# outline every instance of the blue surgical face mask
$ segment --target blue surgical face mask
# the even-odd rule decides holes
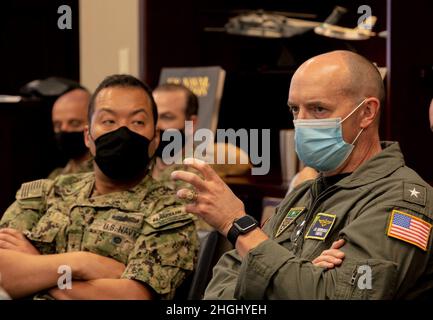
[[[357,107],[342,120],[337,118],[298,120],[294,120],[295,132],[295,147],[299,158],[306,166],[311,167],[320,172],[326,172],[333,171],[340,167],[350,155],[354,148],[354,143],[356,142],[363,130],[362,128],[351,144],[345,142],[342,133],[342,123],[348,118],[364,103],[365,98]]]

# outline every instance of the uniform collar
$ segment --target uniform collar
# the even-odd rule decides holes
[[[69,198],[70,196],[74,196],[76,205],[84,205],[94,207],[108,207],[113,208],[113,207],[125,210],[139,210],[143,200],[150,191],[159,185],[149,174],[146,174],[142,181],[132,188],[128,189],[129,190],[115,192],[91,198],[91,194],[95,183],[95,177],[94,172],[83,175],[83,178],[64,187],[61,193],[62,198]]]
[[[383,141],[381,143],[382,151],[364,163],[350,175],[337,182],[337,186],[348,188],[359,187],[376,181],[388,176],[401,167],[405,166],[405,161],[398,142],[393,142]]]

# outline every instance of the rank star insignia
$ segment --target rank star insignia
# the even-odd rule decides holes
[[[275,235],[275,238],[279,236],[291,225],[293,221],[295,221],[298,216],[304,211],[305,207],[298,207],[294,208],[291,208],[283,219]]]
[[[411,197],[415,196],[414,197],[418,198],[418,193],[419,195],[420,191],[417,191],[415,187],[411,190],[409,188],[410,195]]]
[[[403,184],[403,199],[408,202],[417,204],[425,207],[426,206],[427,198],[427,189],[425,186],[413,183],[405,182]]]

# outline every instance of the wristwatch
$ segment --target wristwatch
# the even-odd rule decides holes
[[[254,217],[247,215],[244,216],[234,221],[232,226],[228,232],[227,235],[227,239],[231,242],[233,246],[235,246],[238,236],[242,234],[246,234],[251,231],[258,227],[258,225],[259,225],[257,221]]]

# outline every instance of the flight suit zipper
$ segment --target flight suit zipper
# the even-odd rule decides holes
[[[354,271],[353,269],[352,276],[350,281],[350,285],[353,286],[354,286],[356,281],[358,277],[358,274],[356,266],[355,265]]]

